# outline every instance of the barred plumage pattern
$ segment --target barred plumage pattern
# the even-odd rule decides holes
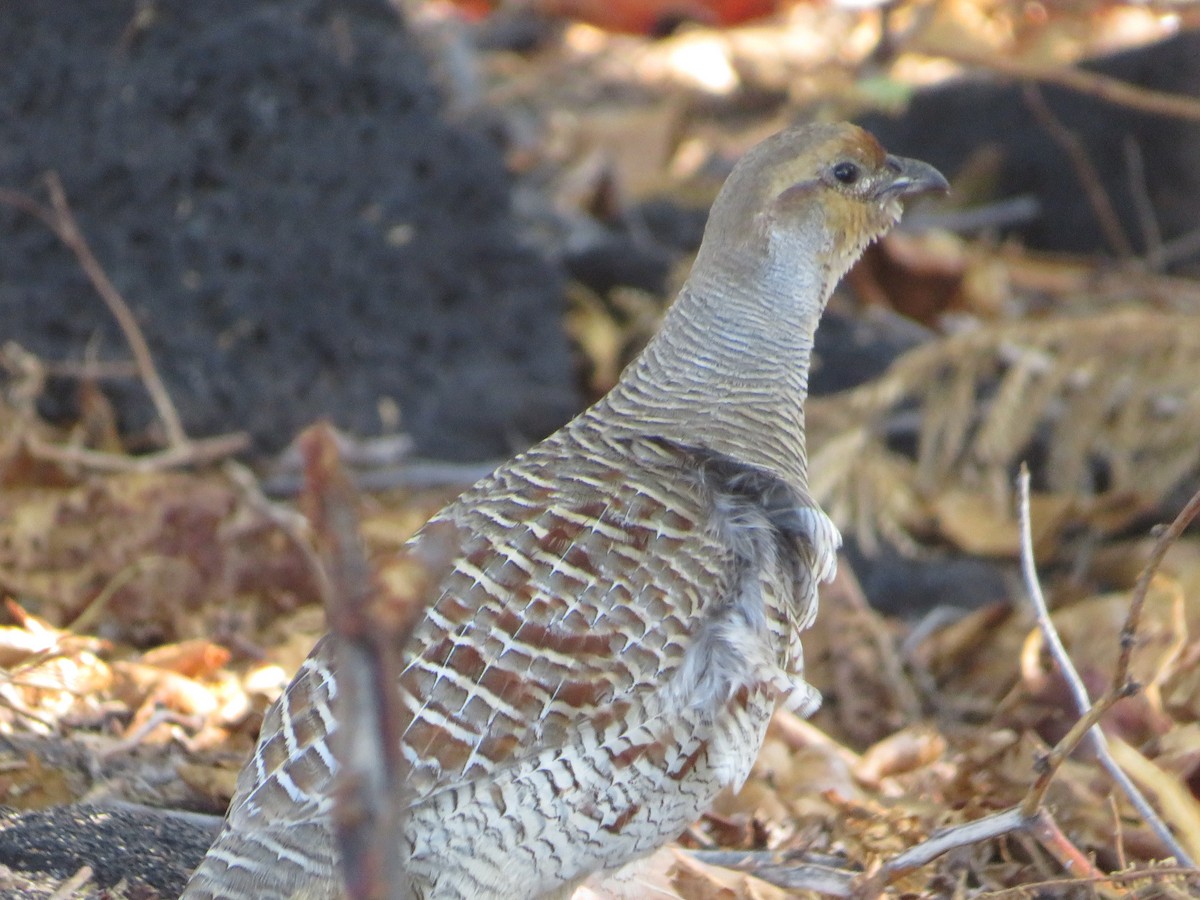
[[[800,634],[815,612],[817,581],[832,574],[840,540],[834,526],[806,495],[803,408],[813,332],[830,290],[865,242],[887,229],[900,210],[888,187],[900,169],[866,134],[850,126],[809,126],[769,140],[736,169],[717,203],[693,275],[657,336],[608,397],[540,444],[495,471],[435,517],[459,535],[458,558],[437,587],[406,656],[399,689],[410,718],[401,746],[411,768],[404,853],[413,897],[522,898],[566,895],[590,873],[616,868],[675,837],[708,807],[719,790],[744,782],[778,702],[811,711],[817,697],[804,681]],[[330,642],[323,639],[265,720],[258,750],[241,776],[224,830],[190,884],[184,898],[332,898],[340,892],[330,820],[337,683]],[[854,190],[831,186],[825,208],[791,210],[796,189],[823,190],[830,161],[853,158],[876,179]],[[757,212],[778,207],[790,215],[762,231]]]
[[[787,539],[732,474],[695,452],[601,426],[598,410],[482,481],[439,515],[466,534],[461,556],[428,613],[402,680],[402,695],[413,719],[403,745],[412,767],[410,871],[425,878],[438,897],[536,896],[653,849],[688,826],[721,787],[742,784],[777,700],[799,684],[803,664],[797,637],[815,610],[815,573],[830,567],[836,534],[830,525],[818,548]],[[223,885],[223,894],[194,891],[187,896],[294,896],[292,891],[322,883],[333,897],[330,814],[332,699],[337,685],[323,641],[264,724],[265,740],[241,778],[227,830],[243,838],[218,844],[198,874]],[[268,894],[260,864],[283,889]],[[722,653],[748,660],[722,667],[716,658]]]

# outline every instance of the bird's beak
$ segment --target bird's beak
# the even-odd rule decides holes
[[[949,190],[949,184],[946,178],[935,168],[927,163],[913,159],[888,155],[887,160],[887,168],[896,174],[894,178],[880,187],[879,193],[884,196],[908,196],[931,192],[945,192]]]

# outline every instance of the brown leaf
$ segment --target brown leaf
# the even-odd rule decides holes
[[[703,863],[680,851],[676,856],[676,866],[672,881],[680,896],[693,900],[787,900],[787,893],[771,884],[749,875]]]
[[[199,679],[211,675],[229,662],[232,654],[224,647],[204,639],[193,639],[177,643],[161,645],[148,651],[142,655],[141,662],[146,665],[172,671],[191,678]]]
[[[854,769],[854,775],[861,783],[877,789],[884,778],[905,773],[928,765],[938,759],[947,751],[947,741],[942,735],[925,726],[917,725],[902,730],[880,741],[865,751]]]

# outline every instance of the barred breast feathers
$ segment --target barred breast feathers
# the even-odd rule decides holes
[[[495,485],[509,478],[535,478],[565,455],[592,461],[577,472],[579,479],[556,480],[554,493],[538,499],[546,506],[528,524],[509,520],[503,541],[489,540],[490,563],[482,553],[475,574],[492,580],[507,572],[503,587],[530,630],[544,628],[551,641],[572,641],[571,671],[557,670],[566,682],[547,686],[547,695],[519,722],[506,723],[522,738],[511,745],[515,754],[569,731],[574,720],[596,714],[595,708],[566,708],[579,685],[587,681],[591,698],[606,706],[631,702],[669,712],[687,706],[711,721],[743,687],[767,688],[799,709],[811,711],[818,700],[804,680],[799,635],[815,614],[817,580],[832,577],[841,535],[809,497],[771,473],[715,453],[617,429],[598,431],[583,421],[569,428],[534,453],[500,469],[479,496],[495,497]],[[559,557],[596,567],[595,582],[571,597],[552,596],[547,585],[519,585],[521,529],[536,529],[540,546],[547,545],[547,532],[562,528],[555,520],[581,505],[590,507],[596,522],[556,549]],[[493,503],[466,496],[446,512],[460,520],[498,516]],[[421,706],[435,705],[453,659],[440,663]],[[446,600],[475,607],[471,628],[489,627],[490,611],[479,618],[480,602],[458,594]],[[621,681],[610,677],[640,657],[653,652],[655,660]],[[592,482],[607,471],[623,473],[607,497]],[[447,778],[454,767],[447,759],[436,777],[440,788],[471,776],[462,768],[458,778]],[[605,643],[621,622],[635,622],[633,631]],[[606,552],[587,559],[590,540],[604,540]],[[670,518],[686,532],[661,531]],[[768,614],[768,606],[787,613],[780,621]],[[470,759],[487,764],[475,751]]]

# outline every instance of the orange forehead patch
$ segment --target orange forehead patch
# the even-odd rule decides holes
[[[857,156],[865,159],[877,167],[883,165],[888,154],[873,134],[862,129],[854,128],[853,132],[845,135],[840,142],[846,155]]]
[[[877,139],[867,131],[852,125],[818,126],[825,133],[824,139],[809,146],[799,153],[795,145],[786,140],[780,140],[771,149],[770,156],[764,155],[764,180],[769,188],[778,189],[790,184],[798,184],[815,177],[826,166],[843,159],[859,160],[867,169],[875,170],[885,166],[887,153]]]

